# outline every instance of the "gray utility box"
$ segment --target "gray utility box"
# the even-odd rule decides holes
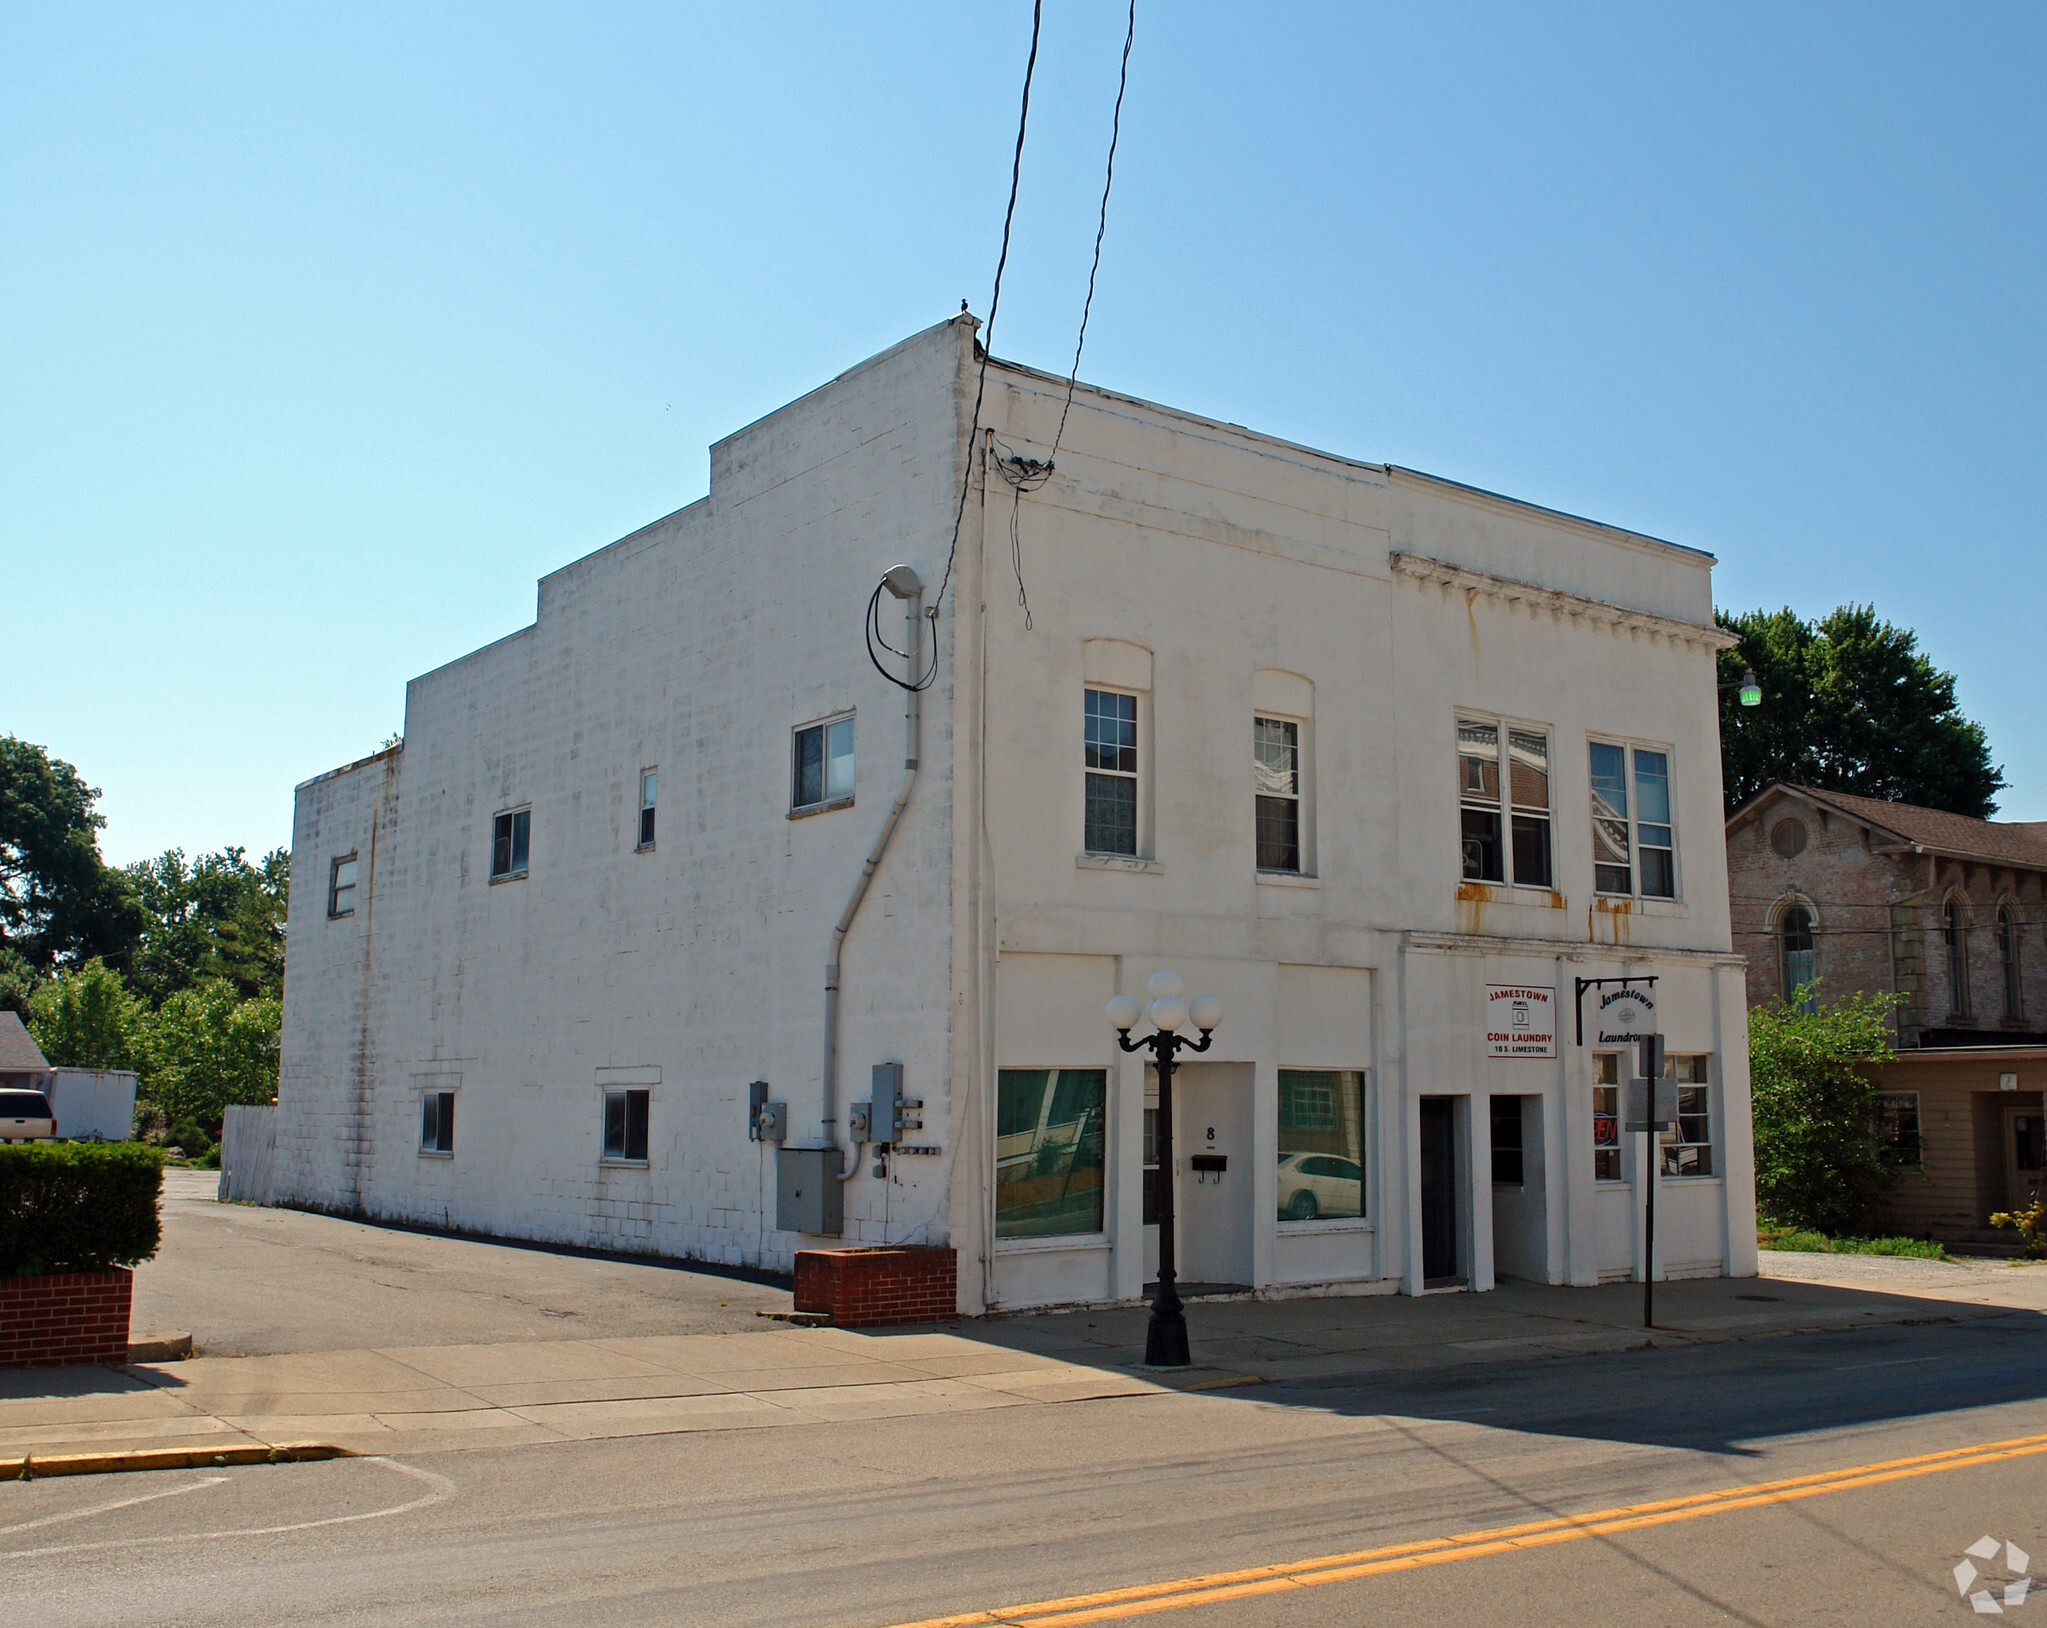
[[[843,1234],[843,1184],[838,1175],[844,1159],[837,1147],[811,1148],[782,1146],[777,1148],[777,1230],[813,1235],[839,1236]]]

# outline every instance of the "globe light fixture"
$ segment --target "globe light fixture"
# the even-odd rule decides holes
[[[1159,1104],[1154,1142],[1159,1178],[1157,1188],[1158,1234],[1158,1279],[1147,1335],[1145,1365],[1164,1368],[1189,1366],[1190,1358],[1184,1311],[1177,1292],[1172,1083],[1180,1051],[1205,1052],[1224,1011],[1220,998],[1210,994],[1184,1000],[1185,982],[1177,973],[1160,969],[1147,982],[1148,1006],[1144,1008],[1155,1032],[1135,1041],[1129,1035],[1141,1011],[1136,998],[1121,994],[1107,1002],[1107,1014],[1124,1052],[1151,1051],[1159,1083]],[[1191,1022],[1200,1039],[1187,1039],[1181,1032]]]

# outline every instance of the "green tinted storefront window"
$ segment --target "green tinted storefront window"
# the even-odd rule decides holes
[[[997,1110],[996,1230],[998,1238],[1028,1238],[1097,1233],[1104,1229],[1103,1166],[1106,1071],[1082,1069],[1045,1070],[1007,1069],[999,1071]]]
[[[1282,1221],[1355,1218],[1365,1215],[1364,1170],[1364,1076],[1360,1070],[1280,1070],[1278,1082],[1278,1218]]]

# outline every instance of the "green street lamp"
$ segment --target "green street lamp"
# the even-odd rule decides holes
[[[1718,691],[1736,690],[1738,702],[1742,707],[1751,708],[1759,706],[1763,698],[1763,692],[1754,670],[1746,668],[1738,681],[1718,684]]]

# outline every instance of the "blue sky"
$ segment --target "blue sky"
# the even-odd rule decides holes
[[[103,789],[108,857],[288,842],[292,784],[373,749],[401,723],[404,680],[530,621],[537,576],[702,494],[708,443],[970,300],[986,313],[1030,16],[1025,2],[865,6],[57,6],[18,0],[0,18],[0,305],[8,382],[0,400],[0,564],[10,625],[0,728],[44,744]],[[2027,5],[1217,5],[1141,0],[1118,177],[1084,377],[1341,453],[1402,463],[1714,551],[1720,604],[1820,612],[1851,599],[1916,628],[2007,769],[2002,817],[2047,819],[2037,624],[2047,593],[2047,292],[2043,187],[2047,11]],[[1083,292],[1123,18],[1120,4],[1049,0],[998,353],[1064,368]]]

